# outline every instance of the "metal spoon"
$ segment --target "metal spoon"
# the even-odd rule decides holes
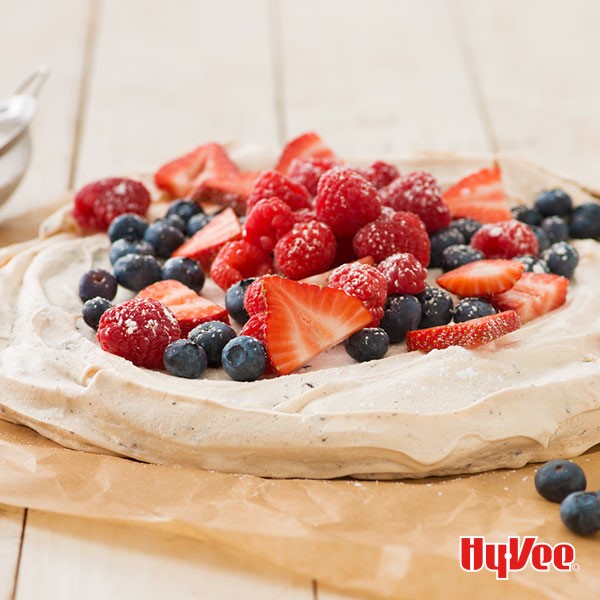
[[[28,132],[28,127],[36,112],[38,103],[37,97],[41,88],[49,75],[49,69],[45,66],[39,66],[34,72],[21,82],[13,94],[4,100],[0,101],[0,204],[4,203],[16,188],[24,175],[30,158],[30,144]]]

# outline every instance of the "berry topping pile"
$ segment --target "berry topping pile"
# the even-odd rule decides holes
[[[142,183],[127,179],[106,179],[86,185],[75,196],[73,215],[83,230],[107,231],[111,246],[108,254],[113,271],[95,268],[83,274],[79,283],[83,321],[95,331],[101,348],[145,368],[162,369],[175,376],[196,379],[208,369],[221,367],[234,381],[249,382],[268,374],[285,375],[305,366],[319,354],[341,343],[352,361],[362,362],[382,359],[392,345],[406,343],[406,350],[428,352],[456,345],[469,348],[481,346],[565,304],[571,278],[575,278],[579,255],[570,238],[600,238],[600,206],[592,203],[575,206],[564,190],[542,190],[529,206],[510,206],[497,165],[471,174],[443,192],[434,175],[423,171],[400,173],[394,165],[380,160],[362,168],[339,160],[316,133],[306,133],[288,143],[271,169],[261,172],[240,171],[218,143],[205,144],[157,169],[154,183],[170,201],[159,219],[147,219],[151,195]],[[208,276],[222,291],[221,300],[210,290],[202,296]]]

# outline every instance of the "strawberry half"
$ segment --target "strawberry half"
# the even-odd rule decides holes
[[[334,346],[371,322],[373,316],[364,306],[361,301],[340,290],[298,282],[277,276],[273,276],[263,279],[263,289],[267,310],[265,330],[266,348],[270,360],[276,372],[281,375],[288,374],[306,364],[320,353]]]
[[[197,294],[194,290],[175,280],[163,280],[150,285],[139,292],[137,297],[154,299],[164,304],[171,310],[178,322],[181,329],[181,337],[185,338],[192,329],[198,325],[205,322],[215,320],[229,323],[228,313],[226,309]]]
[[[443,199],[449,208],[452,218],[471,218],[481,223],[490,223],[512,219],[502,184],[500,168],[496,165],[492,168],[483,169],[467,176],[444,192]]]
[[[275,168],[275,170],[283,174],[287,174],[292,161],[297,158],[335,158],[333,151],[325,144],[318,134],[310,132],[301,135],[288,142],[284,148]]]
[[[225,150],[220,144],[210,143],[199,147],[187,154],[167,163],[159,168],[154,177],[157,187],[166,191],[174,197],[185,197],[205,180],[233,177],[239,172],[236,166],[229,158]]]
[[[317,285],[326,286],[328,282],[330,276],[336,268],[317,274],[310,276],[299,281],[306,283]],[[372,256],[367,256],[350,262],[355,262],[370,265],[374,265],[374,260]]]
[[[524,272],[513,288],[490,299],[493,306],[499,310],[515,310],[523,323],[530,321],[542,315],[563,305],[566,301],[569,282],[567,278],[555,274]]]
[[[251,172],[240,172],[231,177],[213,178],[203,181],[199,186],[192,190],[190,195],[191,199],[197,202],[207,204],[215,204],[221,206],[230,207],[239,215],[245,214],[246,210],[246,202],[258,177],[260,172],[249,171]]]
[[[489,296],[507,291],[513,287],[522,275],[525,265],[519,261],[499,259],[482,259],[459,267],[443,274],[435,280],[439,286],[454,294],[465,297],[476,296]]]
[[[444,349],[451,346],[476,347],[487,343],[519,328],[520,324],[519,315],[514,311],[510,310],[456,324],[445,325],[418,330],[407,331],[406,338],[408,351],[419,350],[426,352],[436,349]]]
[[[174,257],[186,257],[191,258],[199,262],[205,271],[209,270],[212,262],[220,249],[226,242],[240,238],[242,234],[242,227],[233,209],[227,208],[222,212],[215,216],[208,224],[186,241],[171,255]]]

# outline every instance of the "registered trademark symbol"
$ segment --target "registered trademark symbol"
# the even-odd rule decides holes
[[[580,566],[579,563],[576,562],[571,565],[571,570],[576,572],[580,570]]]

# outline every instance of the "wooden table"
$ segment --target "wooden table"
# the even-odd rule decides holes
[[[511,149],[591,185],[600,186],[600,4],[594,0],[505,0],[496,3],[473,0],[376,0],[287,0],[283,1],[211,0],[3,0],[0,21],[0,95],[6,93],[37,64],[46,63],[53,69],[33,129],[35,156],[23,185],[0,214],[2,220],[98,177],[149,169],[202,142],[237,140],[275,149],[287,138],[305,130],[317,130],[341,156],[379,155],[428,149],[476,152]],[[191,540],[136,528],[7,507],[0,509],[0,598],[239,598],[340,599],[312,581],[253,566],[242,556],[233,556]]]

